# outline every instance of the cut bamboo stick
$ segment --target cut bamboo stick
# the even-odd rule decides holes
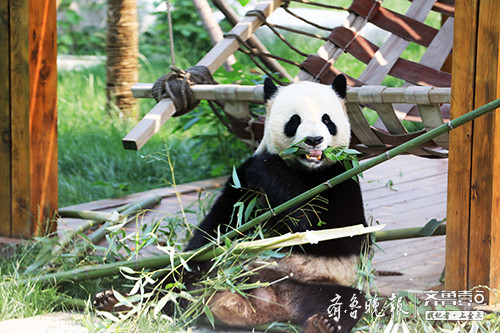
[[[412,238],[429,237],[426,235],[421,234],[422,227],[416,227],[414,228],[408,228],[392,230],[382,231],[377,232],[375,235],[376,242],[381,242],[386,241],[406,239]],[[437,236],[446,234],[446,225],[441,225],[435,230],[431,236]]]

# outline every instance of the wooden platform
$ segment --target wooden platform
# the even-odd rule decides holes
[[[401,156],[382,164],[366,172],[361,182],[367,219],[387,224],[386,230],[401,228],[422,226],[433,218],[443,219],[446,215],[447,160],[426,159],[413,156]],[[376,249],[373,263],[376,270],[402,273],[401,275],[381,276],[376,278],[379,294],[390,295],[400,290],[427,290],[439,286],[439,278],[444,267],[445,236],[385,242],[378,243],[383,250]],[[208,193],[224,184],[225,177],[213,179],[177,186],[177,192],[171,188],[164,188],[135,194],[120,198],[104,200],[68,207],[72,209],[110,211],[122,205],[154,195],[167,195],[160,204],[135,223],[130,223],[127,232],[134,232],[136,228],[169,216],[180,216],[182,204],[186,220],[194,225],[198,220],[198,202]],[[62,232],[79,224],[82,220],[65,219],[59,223],[59,231]]]

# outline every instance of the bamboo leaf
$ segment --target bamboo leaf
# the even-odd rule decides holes
[[[232,178],[233,182],[233,187],[237,189],[240,189],[241,187],[241,183],[238,177],[238,175],[236,171],[236,168],[233,166]]]
[[[181,257],[180,260],[180,262],[185,269],[189,272],[191,272],[191,270],[187,262]]]
[[[214,317],[211,311],[207,305],[205,305],[203,309],[203,311],[208,319],[213,328],[215,328],[215,322]]]
[[[129,293],[129,295],[135,295],[139,290],[141,286],[142,282],[141,280],[137,280],[132,289]]]
[[[120,319],[112,314],[106,311],[97,311],[99,315],[100,315],[107,318],[109,320],[113,322],[118,323],[120,322]]]
[[[169,301],[171,301],[175,300],[175,296],[170,292],[169,293],[161,298],[154,308],[153,312],[155,317],[156,316],[162,311],[162,310]]]
[[[246,223],[249,219],[256,205],[257,201],[257,197],[254,197],[250,202],[245,210],[244,219],[244,220]]]
[[[439,220],[435,219],[431,219],[424,227],[422,227],[418,233],[419,234],[423,236],[431,236],[436,230],[439,226],[441,226],[446,219]]]
[[[236,218],[237,216],[237,221],[236,226],[237,228],[241,226],[243,222],[244,208],[244,203],[242,202],[238,202],[233,206],[235,210],[236,209],[237,209],[237,213]]]
[[[281,152],[280,151],[280,155],[290,155],[295,154],[298,150],[298,148],[296,147],[290,147],[286,149]]]
[[[130,300],[126,299],[128,298],[124,296],[120,293],[114,290],[113,289],[113,293],[114,297],[120,302],[117,304],[122,304],[128,307],[133,307],[132,301],[131,303]]]

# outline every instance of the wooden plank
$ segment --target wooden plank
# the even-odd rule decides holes
[[[433,11],[449,16],[453,17],[455,12],[455,0],[437,0],[433,7],[432,8]],[[408,1],[412,1],[414,0],[410,0]]]
[[[51,0],[29,1],[29,25],[30,37],[29,41],[30,65],[30,133],[31,185],[31,210],[33,218],[30,235],[41,235],[54,232],[56,228],[54,216],[58,203],[58,165],[57,142],[57,56],[56,3]]]
[[[390,71],[394,64],[399,58],[410,42],[402,39],[392,34],[384,43],[377,52],[361,75],[359,76],[359,80],[369,84],[379,85],[383,81]],[[424,0],[413,2],[405,15],[419,21],[424,21],[435,2],[435,0]]]
[[[10,85],[10,34],[8,17],[9,17],[9,1],[2,1],[0,4],[0,103],[3,107],[0,110],[0,185],[0,212],[2,212],[2,217],[0,220],[0,236],[10,236],[11,222],[11,175],[10,122],[10,114],[11,110],[10,101],[10,96],[11,92]]]
[[[418,44],[423,46],[428,47],[438,32],[438,30],[410,17],[401,14],[380,6],[374,10],[370,10],[374,4],[379,4],[374,0],[354,0],[349,9],[362,16],[369,19],[369,22],[377,26],[382,29],[387,31],[404,39]]]
[[[173,197],[179,194],[184,194],[215,189],[224,185],[227,180],[227,176],[222,176],[220,177],[193,182],[176,186],[175,188],[171,187],[160,188],[132,194],[118,198],[110,199],[106,199],[64,207],[65,209],[78,210],[110,210],[129,203],[138,201],[147,197],[158,195],[166,197]]]
[[[28,36],[28,0],[10,0],[10,31],[11,95],[11,140],[12,200],[12,225],[11,236],[28,238],[31,234],[30,198],[30,158],[29,153],[30,149],[29,130],[29,62],[28,47],[29,43]]]
[[[359,104],[355,103],[346,103],[347,112],[351,126],[352,131],[361,142],[367,145],[372,146],[376,146],[385,147],[385,145],[373,132],[368,122],[365,117]]]
[[[500,166],[500,115],[497,111],[488,114],[474,121],[473,126],[472,151],[471,194],[470,220],[469,267],[468,286],[486,285],[496,289],[500,284],[500,234],[499,230],[500,214],[500,178],[499,174]],[[474,104],[476,108],[500,97],[500,47],[500,2],[493,0],[481,0],[479,4],[478,29],[477,35],[475,89]],[[497,298],[493,296],[491,301]]]
[[[216,44],[196,65],[206,66],[212,74],[224,63],[228,56],[232,55],[239,48],[239,41],[234,36],[238,36],[243,40],[247,40],[253,33],[264,22],[257,16],[246,16],[234,27],[224,39]],[[171,99],[165,99],[157,104],[122,141],[124,148],[134,150],[139,150],[159,129],[175,112],[175,108]],[[277,8],[281,5],[282,0],[264,0],[255,7],[255,11],[261,12],[267,17]]]
[[[394,59],[392,67],[388,69],[387,74],[397,77],[414,84],[442,87],[449,87],[451,82],[451,74],[439,71],[438,69],[432,68],[421,63],[417,63],[399,57]],[[339,27],[334,29],[328,38],[333,43],[346,50],[357,59],[366,64],[372,63],[380,50],[377,46],[359,35],[353,42],[355,32],[343,27]],[[360,75],[359,80],[364,81]],[[399,45],[396,40],[394,45]],[[369,83],[366,84],[378,84],[373,82]],[[374,80],[372,77],[370,81]]]
[[[329,74],[330,71],[334,69],[333,64],[340,56],[344,51],[343,49],[337,46],[329,41],[328,41],[322,45],[317,52],[312,58],[317,57],[330,62],[330,70],[329,72],[328,67],[321,66],[326,74]],[[356,32],[358,32],[366,25],[367,21],[366,19],[354,13],[350,13],[342,25]],[[315,81],[316,78],[321,76],[323,73],[315,74],[311,73],[319,73],[316,71],[308,71],[303,68],[296,77],[300,81],[306,80],[309,81]],[[348,85],[353,86],[355,85],[348,81]],[[323,79],[322,82],[327,83]]]

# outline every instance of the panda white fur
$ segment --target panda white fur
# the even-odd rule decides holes
[[[269,79],[265,80],[264,91],[267,104],[267,115],[263,140],[255,153],[236,170],[242,187],[265,193],[270,205],[274,207],[345,171],[342,163],[334,163],[322,154],[327,147],[349,146],[350,127],[345,109],[346,81],[344,76],[340,74],[330,86],[309,82],[302,82],[279,88]],[[227,324],[237,326],[249,326],[283,320],[289,320],[304,327],[304,332],[349,332],[360,318],[364,310],[364,298],[359,291],[350,287],[356,280],[356,268],[364,237],[358,236],[294,248],[291,255],[279,260],[277,265],[262,270],[251,280],[264,282],[281,281],[266,288],[260,288],[253,291],[253,297],[244,298],[238,294],[227,291],[217,293],[210,305],[213,315]],[[357,182],[351,179],[322,193],[321,197],[328,202],[317,203],[325,208],[314,211],[291,209],[267,222],[266,226],[279,234],[362,224],[366,225],[360,188]],[[234,205],[244,194],[244,190],[233,187],[231,178],[185,250],[196,249],[215,237],[217,230],[223,232],[231,230],[225,224],[233,220]],[[278,153],[297,143],[303,153],[293,158],[283,160]],[[337,294],[342,305],[338,316],[331,312]]]
[[[275,207],[345,171],[342,163],[334,163],[322,154],[327,147],[348,146],[350,139],[350,127],[345,109],[346,81],[344,75],[338,75],[331,86],[308,82],[302,82],[279,88],[269,79],[264,82],[267,115],[263,139],[256,152],[236,170],[242,188],[234,188],[230,179],[185,249],[192,250],[202,246],[215,238],[218,231],[223,233],[232,229],[228,224],[238,219],[233,218],[235,204],[245,193],[244,188],[264,193],[271,207]],[[238,294],[227,291],[218,292],[209,303],[211,311],[220,321],[233,326],[250,326],[277,321],[289,321],[302,326],[306,333],[327,332],[350,332],[364,312],[364,298],[360,291],[350,287],[356,280],[356,268],[364,238],[357,236],[293,248],[292,254],[279,260],[277,265],[269,265],[251,278],[253,282],[277,282],[268,287],[253,290],[250,297],[245,298]],[[360,188],[357,182],[350,179],[322,193],[318,208],[314,210],[292,208],[266,222],[266,227],[276,234],[366,224],[364,214]],[[98,293],[94,302],[99,309],[110,310],[117,302],[111,291]],[[285,161],[278,153],[297,142],[303,153]]]

